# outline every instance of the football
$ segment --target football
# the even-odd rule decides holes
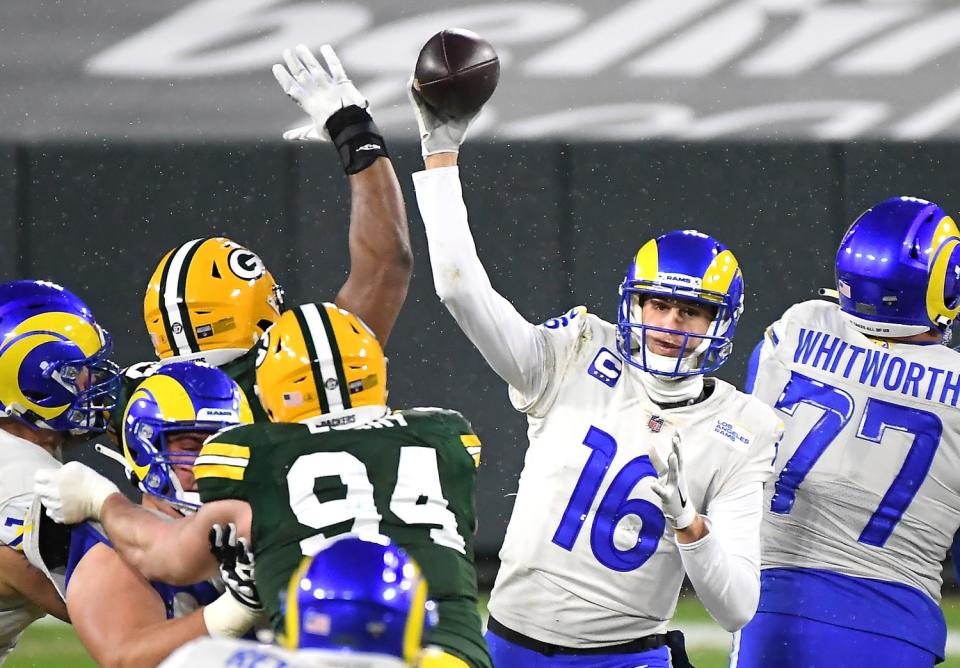
[[[455,118],[475,113],[490,99],[498,84],[500,71],[499,58],[491,45],[477,34],[467,30],[451,29],[441,31],[430,38],[421,49],[414,72],[414,86],[429,105],[442,114]]]

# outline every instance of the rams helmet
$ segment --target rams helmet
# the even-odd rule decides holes
[[[840,308],[854,327],[867,335],[886,337],[902,337],[937,330],[948,340],[951,326],[960,311],[960,233],[956,222],[934,203],[914,197],[896,197],[877,204],[859,216],[844,236],[837,254],[836,267],[837,286]]]
[[[738,262],[732,252],[711,236],[692,230],[670,232],[649,241],[641,247],[628,268],[626,276],[621,286],[618,322],[618,350],[628,363],[642,370],[663,376],[678,377],[709,373],[720,367],[732,353],[734,332],[743,309],[744,282]],[[642,321],[642,304],[645,296],[658,296],[691,301],[711,307],[715,314],[706,334],[693,336],[688,332],[646,325]],[[643,344],[647,330],[660,331],[684,337],[677,358],[655,355]],[[698,341],[695,345],[688,345],[692,338]]]
[[[79,434],[104,431],[106,424],[105,412],[114,409],[120,380],[118,366],[109,360],[112,344],[110,334],[96,323],[90,310],[79,298],[59,285],[45,281],[18,280],[0,285],[0,415],[14,417],[34,427]]]
[[[199,497],[195,491],[183,489],[173,467],[193,466],[198,452],[173,452],[168,447],[168,438],[178,433],[195,432],[210,434],[231,426],[251,423],[253,419],[247,399],[237,384],[222,371],[205,363],[173,362],[158,367],[136,387],[127,405],[123,421],[122,443],[124,459],[132,480],[143,492],[162,499],[182,510],[194,510],[199,507]]]
[[[286,311],[264,337],[258,348],[255,390],[270,420],[274,422],[295,422],[367,406],[386,406],[386,360],[376,336],[357,316],[330,303],[303,305]]]
[[[313,557],[306,557],[291,578],[285,604],[285,632],[282,641],[287,648],[306,650],[331,650],[401,657],[407,665],[414,665],[423,643],[423,637],[436,622],[435,605],[427,599],[427,584],[415,562],[401,549],[393,545],[388,538],[378,535],[360,536],[347,534],[335,539]]]
[[[190,241],[168,252],[163,258],[150,279],[144,300],[144,319],[158,359],[202,359],[221,366],[253,347],[267,329],[278,319],[283,308],[283,291],[255,253],[226,238],[216,237]]]

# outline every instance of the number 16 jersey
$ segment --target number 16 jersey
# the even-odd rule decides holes
[[[232,498],[247,501],[252,508],[252,534],[258,590],[276,629],[282,630],[281,608],[289,580],[303,557],[315,554],[330,537],[349,532],[385,534],[417,562],[427,580],[430,598],[437,602],[439,622],[428,640],[477,668],[489,668],[490,660],[481,633],[472,542],[475,526],[473,493],[477,474],[473,454],[480,444],[466,420],[457,412],[438,409],[411,409],[358,424],[335,427],[287,423],[260,423],[228,429],[206,442],[193,467],[203,503]]]
[[[713,536],[736,560],[746,562],[759,573],[760,486],[768,476],[781,426],[772,409],[717,379],[707,379],[713,393],[695,405],[663,409],[648,398],[639,374],[617,354],[616,328],[580,307],[539,327],[548,355],[530,394],[510,389],[515,407],[527,414],[529,443],[515,504],[500,554],[501,564],[489,605],[491,616],[510,629],[540,641],[567,647],[587,648],[622,643],[665,630],[674,612],[685,571],[673,531],[665,521],[660,499],[650,488],[668,457],[674,432],[680,435],[687,491],[697,510],[710,518]],[[731,509],[746,493],[757,499],[747,516]]]

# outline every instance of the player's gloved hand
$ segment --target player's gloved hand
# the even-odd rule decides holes
[[[284,132],[284,139],[292,141],[333,141],[347,175],[356,174],[373,165],[379,157],[389,157],[382,135],[367,110],[369,103],[349,79],[331,45],[322,45],[320,53],[326,64],[329,74],[305,45],[297,45],[294,50],[285,49],[283,55],[286,65],[273,65],[273,74],[283,90],[311,116],[313,124]]]
[[[672,442],[672,451],[668,458],[666,474],[652,485],[652,490],[660,497],[664,514],[674,530],[682,530],[690,526],[694,521],[698,514],[688,494],[683,469],[683,462],[680,450],[680,437],[675,432]]]
[[[116,485],[92,469],[74,460],[58,468],[42,469],[36,472],[34,478],[34,491],[45,507],[47,515],[56,522],[63,524],[75,524],[91,518],[99,520],[102,507],[108,496],[120,492]]]
[[[233,522],[226,525],[215,524],[210,528],[209,537],[211,551],[220,563],[220,571],[222,579],[227,589],[240,603],[254,611],[262,611],[263,607],[255,582],[255,565],[253,553],[249,549],[244,538],[238,536],[237,527]]]
[[[326,124],[334,114],[349,106],[355,106],[365,110],[369,103],[347,76],[341,62],[330,45],[323,45],[319,51],[329,70],[329,75],[307,46],[301,44],[292,49],[284,49],[283,56],[286,66],[276,63],[272,69],[273,75],[282,88],[313,120],[316,140],[332,140]]]
[[[296,142],[324,142],[329,140],[318,132],[312,123],[307,125],[302,126],[285,131],[282,136],[284,140]]]
[[[413,85],[414,79],[411,75],[408,85],[408,96],[415,113],[420,134],[423,157],[434,154],[441,153],[459,152],[459,148],[465,139],[468,129],[478,115],[479,111],[469,115],[455,118],[442,116],[430,106],[426,102]]]

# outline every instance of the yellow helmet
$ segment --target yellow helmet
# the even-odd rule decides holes
[[[381,347],[374,334],[357,316],[330,303],[303,305],[286,311],[264,337],[258,352],[256,375],[256,392],[269,418],[274,422],[297,422],[318,416],[365,406],[383,406],[387,403],[386,361]]]
[[[240,354],[250,349],[279,317],[283,307],[283,292],[258,256],[243,246],[223,237],[191,240],[168,252],[160,262],[149,282],[144,300],[144,319],[158,358],[193,358],[206,351],[231,351]],[[211,361],[215,363],[224,364],[228,359]]]

